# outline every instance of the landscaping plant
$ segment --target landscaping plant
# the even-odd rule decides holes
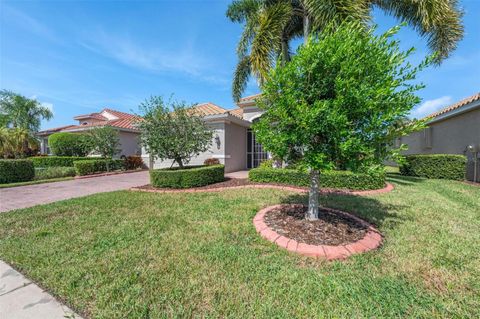
[[[420,123],[414,121],[405,123],[404,119],[413,107],[420,102],[420,98],[414,93],[424,85],[412,83],[418,71],[431,63],[434,57],[429,57],[415,68],[405,61],[414,50],[401,51],[398,42],[390,39],[400,28],[396,27],[379,36],[375,36],[373,28],[365,30],[359,23],[342,23],[338,28],[328,28],[316,37],[311,37],[307,44],[300,47],[297,54],[285,65],[279,64],[270,74],[263,88],[263,96],[257,103],[265,112],[254,126],[257,139],[269,151],[287,160],[292,148],[300,151],[303,155],[303,163],[310,172],[309,208],[306,217],[311,220],[318,220],[318,191],[320,184],[319,178],[320,172],[335,169],[348,169],[354,171],[364,171],[373,166],[382,169],[381,164],[388,155],[398,152],[392,142],[397,137],[419,128]]]
[[[121,151],[120,146],[119,134],[117,130],[109,126],[102,127],[95,127],[88,131],[88,142],[92,151],[100,155],[104,158],[111,158],[118,154]]]
[[[156,159],[165,160],[173,160],[172,166],[176,162],[180,168],[189,163],[192,158],[209,149],[212,142],[212,132],[202,118],[194,110],[194,105],[189,106],[182,102],[170,101],[166,104],[162,97],[156,96],[149,99],[140,105],[140,109],[142,113],[142,120],[138,122],[138,126],[141,131],[141,141],[147,152]]]
[[[91,151],[88,137],[84,134],[64,132],[60,132],[52,134],[48,138],[48,144],[53,155],[58,156],[70,156],[83,157],[87,155]]]

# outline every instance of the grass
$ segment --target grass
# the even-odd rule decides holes
[[[53,178],[38,180],[34,180],[25,182],[21,182],[4,184],[0,184],[0,189],[3,188],[7,188],[14,187],[31,185],[47,183],[54,182],[70,180],[74,179],[74,177],[61,177],[57,178]]]
[[[325,262],[291,254],[262,239],[255,232],[251,219],[261,207],[280,202],[305,201],[304,197],[278,190],[256,189],[232,190],[218,193],[176,194],[156,194],[125,191],[101,194],[0,214],[0,257],[87,317],[94,318],[149,318],[182,317],[330,318],[334,317],[357,318],[411,317],[416,318],[444,317],[448,318],[477,317],[480,310],[480,188],[453,181],[428,180],[395,176],[388,178],[397,186],[393,192],[369,197],[330,195],[322,198],[322,204],[353,212],[377,225],[385,236],[385,244],[380,250],[354,257],[344,262]]]

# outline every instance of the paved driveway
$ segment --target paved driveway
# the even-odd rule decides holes
[[[89,195],[96,193],[127,189],[136,186],[144,185],[149,183],[149,175],[148,170],[136,173],[132,173],[90,178],[66,181],[49,183],[17,187],[0,189],[0,212],[3,212],[15,209],[31,207],[36,205],[54,202],[61,200]]]

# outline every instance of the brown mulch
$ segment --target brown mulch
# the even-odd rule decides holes
[[[308,207],[301,205],[295,205],[293,206],[286,206],[269,211],[264,218],[265,223],[277,233],[298,242],[314,245],[343,245],[355,242],[363,238],[366,234],[367,228],[351,218],[342,214],[320,209],[320,216],[319,220],[313,221],[309,221],[304,218]]]
[[[197,190],[204,189],[211,189],[227,187],[231,187],[260,184],[259,183],[251,182],[247,179],[227,178],[222,182],[221,182],[204,186],[191,188],[186,188],[189,189],[193,189]],[[164,190],[168,191],[175,190],[180,190],[182,189],[166,188],[161,188],[153,187],[152,185],[148,184],[149,185],[140,186],[135,188],[141,189],[156,190]]]

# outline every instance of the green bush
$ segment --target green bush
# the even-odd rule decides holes
[[[73,162],[80,160],[98,160],[98,158],[92,157],[80,157],[60,156],[40,156],[34,157],[29,158],[33,163],[36,168],[53,167],[74,167]]]
[[[53,154],[57,156],[86,156],[90,151],[90,144],[87,136],[78,133],[58,132],[60,133],[55,133],[49,136],[48,140],[48,144]]]
[[[74,165],[75,171],[78,176],[90,175],[92,174],[112,171],[125,170],[125,161],[121,160],[111,159],[96,159],[94,160],[84,160],[74,161]]]
[[[224,181],[224,165],[212,165],[210,166],[196,166],[186,167],[183,169],[176,168],[160,169],[150,171],[150,181],[152,186],[163,188],[185,188],[198,187]]]
[[[30,181],[34,178],[35,172],[34,166],[32,161],[25,159],[10,159],[8,160],[0,160],[0,184],[5,184],[9,183]]]
[[[320,180],[321,187],[326,188],[361,190],[367,190],[383,188],[385,185],[385,175],[380,173],[376,174],[356,173],[348,171],[329,171],[321,173]],[[256,168],[249,171],[249,179],[254,182],[275,183],[306,187],[310,186],[310,178],[308,173],[293,169]]]
[[[434,154],[432,155],[409,155],[405,156],[405,162],[400,167],[400,173],[403,175],[440,179],[463,180],[465,177],[467,159],[464,155],[442,154]]]
[[[34,179],[37,180],[41,180],[57,178],[73,176],[75,176],[75,169],[72,167],[48,167],[44,168],[36,168],[35,171],[35,175]]]

